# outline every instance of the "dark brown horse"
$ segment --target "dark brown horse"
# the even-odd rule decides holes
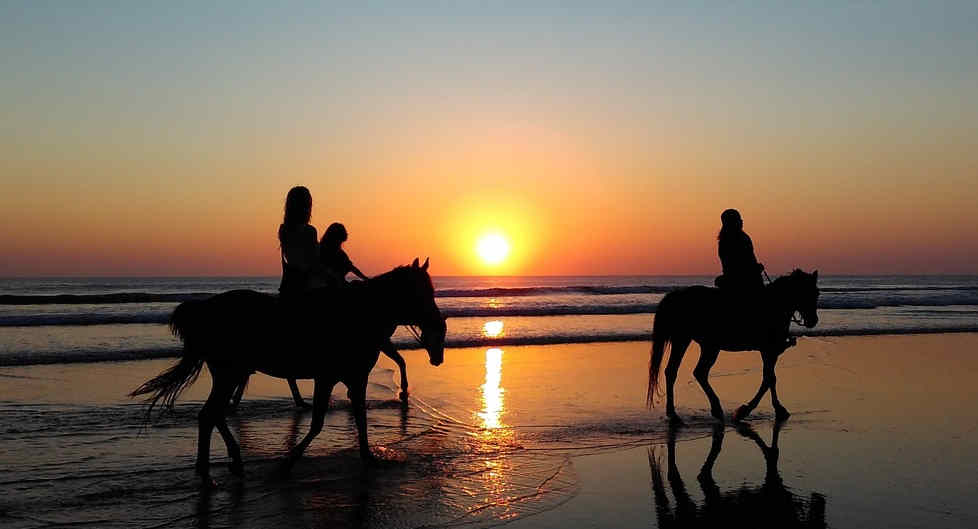
[[[199,413],[199,433],[196,469],[206,487],[214,484],[209,476],[209,453],[211,433],[216,426],[224,441],[230,457],[230,471],[239,476],[243,471],[240,449],[225,420],[228,399],[245,378],[256,371],[280,378],[311,378],[315,380],[312,422],[308,433],[289,454],[285,465],[290,468],[322,429],[331,391],[338,381],[347,386],[357,427],[361,458],[368,462],[373,459],[367,440],[365,401],[368,375],[378,359],[379,351],[398,325],[418,326],[421,330],[417,336],[434,366],[442,364],[446,324],[435,302],[427,261],[420,267],[416,258],[411,265],[396,268],[365,283],[362,287],[312,294],[302,310],[281,306],[275,296],[244,290],[230,291],[205,300],[186,302],[178,306],[171,318],[171,329],[185,344],[180,362],[134,390],[130,396],[149,395],[148,414],[157,403],[171,409],[177,396],[196,379],[204,364],[208,366],[213,383],[209,397]]]
[[[651,407],[658,392],[658,379],[666,344],[671,344],[671,354],[665,370],[666,384],[666,413],[671,422],[681,422],[674,405],[674,386],[681,361],[692,340],[700,345],[701,355],[693,373],[709,399],[712,415],[722,423],[724,416],[720,401],[709,383],[709,372],[721,351],[760,350],[763,363],[763,378],[759,390],[751,401],[739,407],[733,418],[737,421],[749,415],[758,404],[766,391],[770,390],[777,420],[786,419],[790,414],[779,402],[776,389],[775,366],[778,358],[788,346],[789,328],[796,312],[802,314],[802,323],[810,329],[817,324],[818,271],[809,274],[797,269],[789,275],[780,277],[765,287],[756,300],[732,300],[719,289],[701,286],[687,287],[668,293],[659,304],[654,318],[647,398],[647,405]]]

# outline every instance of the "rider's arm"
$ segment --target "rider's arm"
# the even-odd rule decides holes
[[[351,263],[350,268],[351,268],[351,272],[359,278],[365,281],[369,279],[366,275],[361,272],[356,266]]]

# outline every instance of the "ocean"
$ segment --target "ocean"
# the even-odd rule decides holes
[[[182,300],[198,299],[232,289],[249,289],[272,293],[277,290],[278,277],[128,278],[68,278],[0,279],[0,366],[100,361],[115,361],[176,356],[180,345],[164,325],[175,306]],[[712,276],[567,276],[563,277],[434,277],[437,301],[448,322],[447,347],[463,347],[637,341],[649,339],[656,305],[668,291],[684,286],[712,284]],[[978,331],[978,276],[829,276],[820,278],[820,325],[814,329],[793,328],[796,335],[825,336],[959,332]],[[393,340],[401,348],[417,347],[407,330],[400,328]]]
[[[767,397],[746,423],[722,429],[712,420],[704,394],[691,372],[699,352],[693,347],[677,376],[677,410],[686,423],[676,430],[664,419],[661,402],[650,410],[644,406],[650,333],[657,303],[671,288],[712,282],[712,277],[435,277],[438,302],[449,321],[445,363],[435,368],[402,330],[396,336],[408,365],[410,403],[401,406],[398,368],[383,355],[370,375],[367,393],[370,443],[381,464],[367,469],[360,462],[346,387],[335,386],[325,428],[288,477],[281,474],[281,459],[307,430],[311,413],[294,407],[285,382],[256,373],[229,425],[241,445],[246,473],[242,479],[228,474],[226,450],[218,434],[211,439],[212,471],[220,486],[211,493],[202,493],[194,473],[199,410],[211,387],[208,371],[178,399],[174,410],[149,420],[143,402],[126,397],[132,389],[172,365],[180,347],[164,325],[176,303],[240,287],[273,293],[278,278],[137,278],[5,279],[0,285],[0,526],[21,529],[56,527],[497,527],[666,527],[687,515],[726,520],[733,511],[753,521],[759,510],[751,498],[763,498],[763,509],[792,519],[783,527],[975,526],[973,455],[978,448],[978,416],[967,404],[978,398],[974,381],[978,320],[978,277],[824,277],[819,325],[784,355],[777,365],[779,395],[793,415],[784,426],[775,424]],[[754,394],[762,377],[758,353],[721,354],[709,378],[728,413]],[[708,461],[719,461],[709,480],[698,479]],[[312,381],[298,381],[303,395],[312,396]]]

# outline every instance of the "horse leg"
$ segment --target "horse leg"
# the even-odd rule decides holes
[[[736,411],[733,417],[734,421],[740,421],[747,417],[757,406],[762,398],[769,388],[771,383],[770,377],[773,373],[773,364],[770,370],[770,375],[768,367],[769,362],[767,353],[762,352],[762,360],[764,365],[763,370],[762,382],[755,396],[747,403],[739,407]]]
[[[235,413],[240,403],[250,377],[250,374],[244,377],[235,389],[228,407],[228,413]]]
[[[313,415],[309,431],[305,437],[293,448],[288,457],[286,463],[286,469],[290,469],[297,459],[301,457],[307,447],[311,442],[321,431],[323,427],[325,415],[328,410],[330,397],[336,381],[326,382],[316,378],[313,400]]]
[[[305,402],[298,388],[296,380],[297,379],[289,378],[288,383],[292,396],[294,402],[296,407],[309,409],[312,406]]]
[[[716,461],[721,451],[723,442],[725,429],[724,425],[714,423],[713,427],[711,447],[706,459],[703,464],[697,477],[704,495],[705,499],[708,504],[714,504],[719,503],[721,496],[720,490],[713,476],[713,469]]]
[[[715,363],[719,353],[719,349],[712,347],[708,347],[701,344],[701,353],[700,358],[694,370],[694,376],[701,386],[707,397],[710,403],[711,409],[711,415],[721,422],[725,421],[722,406],[717,396],[709,383],[709,371]]]
[[[238,443],[231,432],[226,421],[223,413],[215,417],[215,424],[224,441],[230,458],[229,469],[230,473],[236,476],[241,476],[244,474],[243,463],[240,452],[240,448]]]
[[[790,414],[786,408],[782,406],[777,396],[775,367],[778,359],[778,354],[772,353],[762,353],[764,357],[764,377],[768,379],[773,407],[775,411],[775,415],[776,421],[782,421],[788,418]]]
[[[353,412],[357,428],[360,454],[362,460],[369,463],[375,459],[373,455],[370,451],[367,437],[366,416],[366,391],[367,381],[365,378],[356,382],[348,389],[348,395],[351,400]]]
[[[674,401],[674,386],[677,378],[678,370],[683,359],[685,353],[691,341],[686,339],[684,340],[673,340],[668,363],[665,369],[666,387],[666,414],[670,421],[677,424],[682,422],[675,410]]]
[[[406,373],[406,365],[404,359],[390,341],[387,341],[381,348],[382,352],[397,364],[400,374],[400,390],[399,397],[402,402],[406,403],[408,399],[408,381]]]
[[[198,452],[195,467],[202,480],[202,484],[207,487],[215,485],[209,474],[209,461],[211,436],[215,426],[223,423],[225,431],[224,413],[229,398],[234,389],[226,375],[210,366],[213,378],[212,389],[208,398],[198,414],[199,431],[198,436]],[[237,445],[232,436],[230,444],[226,436],[225,441],[233,464],[236,460],[240,466],[240,456]]]

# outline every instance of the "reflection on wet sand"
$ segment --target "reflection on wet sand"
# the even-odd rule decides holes
[[[660,461],[653,449],[649,449],[649,460],[654,507],[659,527],[714,527],[720,524],[771,527],[827,528],[825,519],[826,499],[822,494],[813,491],[808,499],[792,494],[784,484],[777,467],[779,456],[778,441],[782,424],[776,423],[770,447],[766,445],[757,433],[744,423],[735,430],[741,435],[755,442],[764,456],[766,471],[764,481],[760,486],[743,485],[736,489],[722,492],[713,477],[713,468],[722,448],[724,429],[722,425],[714,426],[711,449],[697,478],[705,500],[698,505],[687,491],[676,463],[676,427],[670,428],[667,439],[667,480],[676,505],[671,507],[661,472]]]

